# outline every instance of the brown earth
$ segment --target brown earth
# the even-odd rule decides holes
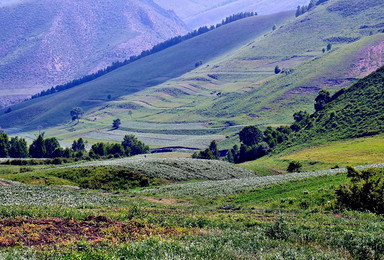
[[[113,243],[130,241],[148,237],[152,235],[160,235],[167,236],[175,233],[175,230],[171,228],[165,228],[157,229],[150,225],[141,224],[133,221],[127,222],[120,222],[112,220],[104,216],[89,216],[83,221],[78,221],[72,218],[63,220],[58,218],[30,219],[22,219],[0,220],[0,248],[14,247],[19,246],[38,246],[62,244],[66,244],[83,240],[91,242],[109,241]]]

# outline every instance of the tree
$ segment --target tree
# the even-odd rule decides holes
[[[72,116],[72,121],[78,120],[79,122],[79,120],[84,113],[83,109],[79,107],[77,107],[73,108],[70,112],[71,118]]]
[[[281,70],[278,65],[275,67],[274,73],[275,71],[275,74],[279,74],[281,71]]]
[[[112,127],[115,129],[118,129],[120,127],[121,123],[120,119],[116,119],[114,120],[113,121]]]
[[[107,155],[107,151],[106,147],[107,148],[105,144],[103,143],[97,143],[93,145],[92,146],[90,152],[90,154],[94,154],[98,156],[105,156]]]
[[[133,117],[133,113],[132,110],[129,110],[128,113],[132,120]]]
[[[30,157],[35,158],[44,158],[46,151],[44,143],[44,139],[42,135],[39,135],[37,139],[35,140],[34,140],[29,149],[29,153]]]
[[[74,152],[83,151],[85,150],[85,143],[83,139],[81,138],[80,138],[76,141],[75,139],[72,145],[72,149]]]
[[[294,113],[293,117],[295,121],[296,122],[300,123],[301,122],[304,120],[308,119],[310,115],[309,114],[309,113],[304,111],[300,111],[295,113]]]
[[[331,96],[329,91],[324,89],[322,90],[321,90],[315,100],[315,105],[314,105],[316,112],[317,112],[323,109],[326,104],[331,100]]]
[[[10,143],[9,156],[12,158],[27,158],[28,156],[28,146],[26,141],[24,138],[12,137]]]
[[[327,51],[330,51],[332,48],[332,44],[330,42],[327,46]]]
[[[220,153],[218,149],[217,143],[214,139],[210,144],[209,149],[212,153],[215,158],[215,159],[219,159],[220,157]]]
[[[107,151],[108,155],[114,155],[116,157],[120,157],[124,156],[125,152],[124,147],[123,148],[122,144],[112,144],[107,147]]]
[[[300,16],[302,14],[301,11],[301,6],[298,6],[296,12],[296,17]]]
[[[326,51],[324,47],[322,50],[323,53],[326,53],[324,52]]]
[[[9,147],[9,138],[7,134],[5,133],[0,133],[0,158],[4,158],[8,157]]]
[[[55,137],[51,138],[48,138],[44,140],[45,153],[44,157],[49,158],[54,158],[54,153],[56,149],[60,148],[60,145],[58,141]]]
[[[287,171],[291,173],[296,172],[300,172],[301,168],[302,168],[302,164],[300,162],[296,161],[291,161],[287,169]]]
[[[235,163],[234,154],[233,156],[233,151],[231,148],[228,152],[226,157],[228,162],[233,163]]]
[[[246,145],[249,146],[257,145],[259,143],[263,140],[263,133],[258,127],[254,126],[249,126],[242,129],[239,134],[240,138],[240,141]]]
[[[136,136],[132,135],[126,135],[123,140],[122,145],[124,148],[127,155],[127,156],[131,155],[131,156],[140,154],[144,154],[149,152],[149,146],[146,145],[141,141],[136,138]],[[127,153],[130,152],[129,154]]]
[[[274,24],[272,28],[272,29],[274,32],[277,28],[278,27]]]

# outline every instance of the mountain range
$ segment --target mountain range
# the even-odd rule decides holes
[[[115,61],[121,61],[150,48],[154,45],[170,38],[187,32],[185,24],[172,12],[165,10],[150,0],[85,0],[81,1],[59,0],[25,0],[13,1],[7,0],[0,3],[0,26],[1,30],[0,39],[0,107],[20,101],[42,90],[103,69]]]
[[[124,66],[97,79],[65,91],[35,99],[0,111],[0,125],[4,128],[13,128],[15,132],[35,130],[39,126],[50,130],[50,134],[65,140],[86,135],[98,140],[118,140],[127,132],[146,138],[145,142],[153,146],[161,146],[166,143],[194,138],[198,145],[188,140],[188,147],[203,147],[209,139],[224,140],[246,124],[271,125],[292,124],[292,113],[301,110],[313,113],[313,101],[319,91],[324,88],[333,93],[358,81],[384,64],[384,3],[373,0],[329,0],[320,2],[296,18],[294,11],[246,18],[220,27]],[[86,113],[80,123],[72,124],[69,112],[73,107],[82,107]],[[118,117],[122,122],[122,131],[110,131],[111,122]],[[186,133],[175,132],[175,128],[191,126]],[[277,74],[275,68],[280,68]]]

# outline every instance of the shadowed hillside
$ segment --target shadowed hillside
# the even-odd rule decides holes
[[[149,87],[155,86],[168,80],[180,76],[189,71],[193,70],[200,61],[204,63],[231,50],[242,46],[246,43],[269,30],[276,23],[281,23],[294,15],[290,12],[281,14],[263,17],[253,17],[244,19],[219,28],[150,56],[146,57],[114,71],[93,81],[59,93],[25,102],[12,107],[12,112],[5,114],[1,111],[0,124],[3,128],[14,127],[25,127],[29,129],[35,129],[39,125],[46,127],[62,123],[70,119],[69,112],[73,107],[80,106],[86,111],[95,108],[106,108],[107,96],[111,95],[112,100],[122,96],[132,94]]]
[[[0,4],[0,28],[2,28],[0,36],[0,107],[26,98],[42,90],[88,74],[104,68],[116,60],[123,60],[138,54],[143,50],[149,49],[154,45],[174,36],[186,33],[183,22],[172,12],[166,11],[149,0],[142,1],[132,0],[127,1],[119,0],[96,1],[42,0],[31,0],[29,1],[6,1]]]

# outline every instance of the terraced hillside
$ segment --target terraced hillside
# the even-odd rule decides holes
[[[228,1],[224,0],[213,0],[209,1],[199,0],[183,0],[179,1],[155,0],[156,3],[168,10],[172,10],[191,28],[196,28],[205,25],[217,24],[225,17],[240,12],[255,11],[262,15],[277,13],[282,11],[295,10],[298,5],[305,5],[309,3],[309,0],[241,0]]]
[[[252,17],[224,26],[205,34],[172,47],[165,50],[132,63],[93,81],[72,89],[53,95],[29,101],[12,107],[12,112],[6,114],[1,110],[0,124],[3,128],[16,127],[35,129],[39,125],[46,127],[63,123],[69,119],[69,112],[73,107],[80,106],[86,111],[93,109],[97,110],[108,107],[107,103],[109,94],[112,100],[118,99],[122,96],[132,94],[149,87],[155,86],[168,80],[182,75],[195,68],[195,64],[200,61],[204,63],[212,59],[242,46],[246,43],[270,30],[274,24],[281,24],[293,16],[292,12],[262,17]],[[120,107],[126,111],[136,107],[128,104]]]
[[[216,59],[191,72],[157,87],[127,98],[131,103],[143,105],[136,112],[140,120],[178,122],[185,118],[191,121],[220,121],[224,123],[230,120],[232,124],[243,124],[247,122],[261,125],[290,124],[293,112],[300,110],[312,111],[314,99],[320,89],[327,88],[334,92],[343,87],[347,87],[384,64],[384,50],[383,17],[384,4],[377,1],[355,1],[350,5],[350,1],[340,0],[330,0],[272,32],[249,43],[238,51]],[[277,65],[286,73],[275,74],[274,70]],[[321,50],[331,43],[331,50],[324,53]],[[338,11],[340,6],[345,7],[344,12]],[[170,88],[172,90],[171,97],[167,97]]]
[[[3,1],[0,5],[0,26],[2,30],[0,37],[0,107],[21,101],[44,89],[50,88],[107,67],[113,62],[126,59],[143,51],[162,41],[187,32],[184,24],[174,13],[166,11],[149,0],[141,1],[132,0],[126,1],[79,1],[75,4],[71,1],[65,0],[41,1],[33,0]]]

